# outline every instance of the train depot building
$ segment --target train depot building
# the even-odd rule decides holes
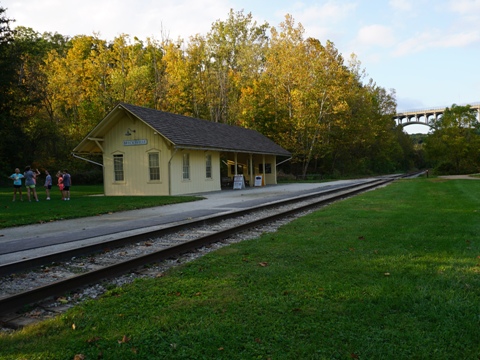
[[[135,195],[180,195],[216,191],[224,187],[259,186],[277,183],[277,158],[284,162],[290,158],[290,153],[257,131],[132,105],[120,102],[75,148],[72,155],[81,158],[86,155],[102,155],[103,161],[104,195],[112,196]]]

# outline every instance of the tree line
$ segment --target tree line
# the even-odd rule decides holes
[[[69,37],[56,33],[40,33],[25,27],[11,28],[13,20],[8,18],[6,9],[0,8],[0,138],[0,167],[9,170],[23,164],[30,164],[40,168],[59,169],[68,166],[72,173],[88,171],[89,164],[71,158],[70,152],[87,133],[120,101],[184,115],[255,129],[294,154],[292,160],[284,164],[284,171],[298,175],[317,173],[334,176],[385,173],[408,170],[417,166],[417,154],[409,137],[393,120],[396,110],[395,91],[382,88],[366,75],[355,55],[345,59],[330,40],[324,43],[314,38],[306,38],[304,28],[289,15],[276,27],[255,22],[251,14],[230,10],[226,20],[214,21],[208,34],[191,36],[188,40],[163,38],[143,40],[124,34],[109,42],[94,34]]]

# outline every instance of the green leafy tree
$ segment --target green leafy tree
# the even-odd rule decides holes
[[[477,116],[476,110],[472,109],[470,105],[462,106],[454,104],[449,108],[446,108],[442,117],[433,124],[434,131],[426,140],[425,151],[430,161],[433,161],[438,172],[442,173],[457,174],[477,172],[480,170],[480,125]]]
[[[7,17],[5,8],[0,7],[0,136],[2,140],[0,143],[0,166],[4,169],[12,169],[20,165],[24,155],[24,151],[22,144],[26,144],[26,138],[23,132],[22,125],[22,119],[15,115],[14,111],[16,99],[15,94],[18,85],[17,78],[17,69],[21,61],[14,42],[14,31],[9,27],[14,20]]]
[[[267,43],[267,24],[259,25],[254,21],[251,13],[245,15],[242,11],[236,12],[231,10],[226,21],[216,21],[206,38],[206,60],[205,65],[209,75],[210,86],[208,102],[212,121],[234,124],[238,122],[239,102],[243,88],[251,84],[251,80],[258,72],[261,67],[264,49]]]
[[[56,159],[65,158],[65,151],[61,146],[62,135],[52,116],[51,102],[48,93],[48,79],[42,68],[47,54],[54,49],[61,51],[66,49],[68,39],[58,34],[39,33],[30,28],[17,27],[15,33],[15,46],[20,55],[20,61],[16,70],[18,84],[15,89],[16,104],[14,111],[15,115],[22,120],[22,130],[27,139],[22,145],[27,157],[23,161],[41,168],[51,168],[57,163]]]
[[[10,24],[15,20],[10,19],[7,17],[5,8],[0,7],[0,105],[2,112],[8,110],[11,105],[12,100],[11,89],[15,83],[16,78],[15,73],[15,69],[20,61],[18,52],[17,54],[14,47],[14,31],[10,28]]]

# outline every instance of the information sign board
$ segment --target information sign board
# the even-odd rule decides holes
[[[242,175],[236,175],[235,174],[234,179],[233,189],[245,189],[245,183],[244,176]]]

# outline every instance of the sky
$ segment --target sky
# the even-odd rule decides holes
[[[331,40],[346,60],[354,52],[367,74],[365,81],[373,79],[376,84],[388,90],[395,89],[398,112],[420,109],[480,103],[480,11],[480,0],[258,0],[47,0],[0,0],[0,7],[7,8],[6,17],[16,20],[12,27],[21,26],[29,27],[40,33],[46,32],[57,33],[68,36],[97,34],[101,39],[112,40],[118,35],[125,34],[144,40],[151,38],[159,40],[167,38],[174,40],[181,38],[187,41],[194,34],[206,35],[215,21],[227,19],[230,9],[251,13],[258,24],[266,23],[278,29],[286,14],[291,15],[297,24],[301,24],[305,30],[305,37],[313,37],[324,43]],[[420,125],[405,126],[407,133],[428,132],[428,127]]]

